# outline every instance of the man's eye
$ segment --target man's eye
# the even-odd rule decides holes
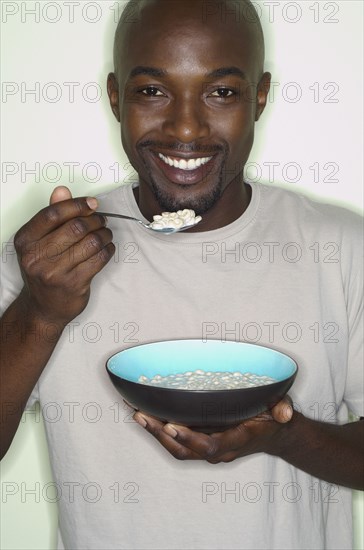
[[[234,91],[228,88],[221,88],[223,87],[219,88],[210,94],[213,97],[225,98],[233,96],[235,93]]]
[[[145,95],[152,96],[162,96],[164,95],[157,87],[151,86],[149,86],[139,91]]]

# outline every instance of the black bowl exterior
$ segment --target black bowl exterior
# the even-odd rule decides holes
[[[191,391],[148,386],[120,378],[107,369],[109,375],[115,387],[128,403],[135,408],[158,418],[163,421],[176,423],[199,429],[210,426],[219,427],[233,426],[244,420],[255,416],[271,408],[283,398],[293,384],[297,371],[287,379],[267,385],[242,389],[211,391]]]

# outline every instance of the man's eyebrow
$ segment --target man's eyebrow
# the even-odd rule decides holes
[[[246,76],[244,72],[240,69],[239,68],[234,66],[229,66],[231,67],[222,67],[215,70],[206,75],[209,78],[217,78],[226,76],[231,75],[235,75],[239,77],[244,80],[246,80]]]
[[[129,78],[133,78],[140,75],[144,75],[151,76],[157,78],[161,78],[167,76],[167,72],[163,69],[149,66],[144,66],[140,65],[133,68],[129,74]],[[218,78],[230,75],[234,75],[239,77],[244,80],[246,80],[246,75],[242,70],[237,67],[233,66],[227,67],[221,67],[212,71],[205,76],[208,78]]]
[[[166,76],[166,71],[163,70],[155,67],[143,66],[140,65],[133,68],[129,74],[129,78],[133,78],[140,75],[145,75],[152,76],[158,78]]]

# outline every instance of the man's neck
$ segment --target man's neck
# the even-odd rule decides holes
[[[235,180],[228,186],[213,207],[203,214],[201,222],[186,232],[197,232],[208,231],[221,228],[233,222],[242,215],[250,204],[252,193],[251,186],[245,183]],[[154,215],[160,213],[160,208],[156,200],[154,200],[156,206],[150,206],[151,203],[149,195],[153,192],[148,188],[145,190],[141,185],[133,189],[135,199],[141,212],[146,219],[152,221]]]

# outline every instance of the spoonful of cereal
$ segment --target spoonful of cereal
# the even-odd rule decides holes
[[[189,209],[186,209],[175,212],[164,212],[160,215],[153,215],[153,222],[148,224],[139,219],[121,214],[110,213],[97,211],[94,213],[109,217],[114,217],[129,220],[136,221],[144,227],[150,230],[166,234],[170,234],[183,231],[195,225],[201,221],[201,216],[196,216],[194,210]]]

